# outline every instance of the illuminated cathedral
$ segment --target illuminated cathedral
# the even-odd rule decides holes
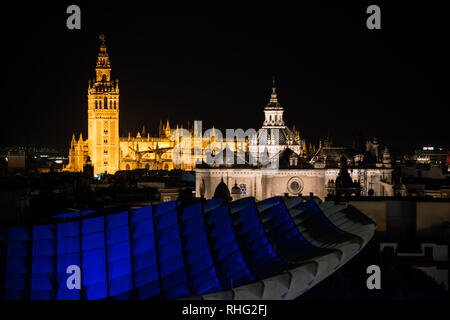
[[[119,170],[132,170],[137,168],[158,169],[164,169],[169,170],[174,168],[172,163],[170,150],[174,147],[175,141],[171,141],[171,131],[169,122],[164,126],[160,123],[159,134],[155,137],[151,137],[149,133],[145,133],[145,128],[134,137],[129,134],[125,137],[119,137],[119,112],[120,108],[119,81],[111,78],[111,66],[104,35],[100,35],[101,43],[95,70],[96,75],[94,80],[89,80],[88,89],[88,136],[85,141],[81,133],[77,141],[73,134],[69,152],[69,162],[65,169],[67,171],[78,172],[83,171],[84,166],[89,163],[94,167],[94,174],[108,173],[113,174]]]
[[[161,121],[157,135],[152,136],[144,128],[134,136],[129,133],[126,137],[119,137],[119,113],[120,107],[119,80],[111,78],[111,64],[106,45],[104,35],[100,35],[101,43],[95,70],[95,79],[88,81],[88,135],[86,140],[80,132],[78,141],[73,133],[69,151],[69,163],[65,166],[64,171],[81,172],[87,164],[93,165],[95,175],[104,173],[113,174],[120,170],[148,169],[153,170],[171,170],[175,169],[192,170],[203,160],[194,155],[194,146],[199,147],[203,152],[206,148],[217,149],[224,149],[227,145],[225,138],[216,138],[213,127],[210,140],[202,139],[202,129],[195,126],[186,128],[191,135],[191,139],[187,139],[183,142],[181,137],[173,134],[175,130],[183,127],[176,125],[172,129],[168,120],[164,125]],[[278,103],[274,86],[270,102],[266,109],[265,130],[281,126],[283,145],[287,145],[299,155],[314,151],[314,147],[310,145],[308,150],[305,141],[300,139],[300,132],[293,127],[292,131],[285,126],[282,117],[283,110]],[[172,158],[173,148],[188,143],[190,144],[191,154],[182,154],[183,159],[179,165],[175,164]],[[238,143],[227,144],[232,151],[240,149],[246,152],[252,147],[252,141],[245,140]]]

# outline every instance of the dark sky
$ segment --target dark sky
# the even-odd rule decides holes
[[[163,7],[127,1],[127,7],[121,2],[78,3],[74,1],[57,4],[37,2],[28,4],[2,5],[1,31],[2,55],[0,145],[36,145],[68,149],[72,133],[87,135],[87,80],[93,78],[99,44],[98,33],[105,32],[112,65],[113,78],[119,78],[121,99],[120,122],[121,135],[133,134],[144,125],[154,133],[160,121],[168,119],[173,123],[203,120],[205,129],[213,125],[219,128],[259,128],[263,120],[263,109],[270,97],[272,75],[276,77],[279,101],[285,108],[285,122],[299,128],[302,136],[315,142],[327,135],[332,136],[336,143],[350,144],[354,134],[375,136],[396,150],[407,151],[425,145],[449,145],[449,32],[450,11],[444,1],[400,2],[393,3],[341,1],[275,8],[272,4],[259,7]],[[66,25],[66,7],[71,4],[79,4],[82,12],[82,30],[67,30]],[[366,7],[374,3],[381,6],[382,29],[371,31],[366,28]]]

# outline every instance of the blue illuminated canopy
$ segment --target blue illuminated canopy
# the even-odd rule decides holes
[[[275,197],[258,202],[249,196],[231,203],[219,198],[184,205],[178,200],[103,216],[94,216],[95,211],[72,212],[55,216],[63,222],[44,225],[13,227],[0,231],[0,286],[6,300],[86,300],[113,299],[172,299],[187,298],[216,299],[292,299],[319,282],[353,257],[372,237],[375,227],[374,221],[353,207],[338,206],[328,202],[319,205],[312,200],[306,202],[299,198],[287,198]],[[69,285],[77,275],[71,271],[73,266],[79,267],[80,289]]]

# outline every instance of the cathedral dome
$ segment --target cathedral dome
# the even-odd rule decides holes
[[[290,146],[298,143],[295,135],[285,124],[283,118],[284,109],[278,101],[275,85],[275,83],[273,83],[272,91],[269,102],[264,109],[265,119],[262,128],[258,130],[251,140],[252,145],[267,145]]]
[[[264,109],[267,110],[282,110],[283,108],[279,102],[278,103],[277,97],[275,91],[271,94],[271,98],[269,102]]]
[[[295,144],[296,140],[294,134],[288,127],[284,126],[282,127],[278,127],[272,128],[268,127],[264,127],[258,130],[254,144],[265,145],[290,145]]]

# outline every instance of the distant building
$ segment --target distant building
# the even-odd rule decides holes
[[[412,161],[410,160],[399,166],[397,169],[399,180],[396,186],[395,194],[402,196],[409,196],[441,198],[450,198],[450,173],[448,169],[447,151],[443,148],[438,148],[443,150],[435,151],[435,147],[424,147],[425,150],[418,150]]]
[[[26,154],[25,150],[19,150],[21,149],[17,150],[14,150],[8,151],[7,158],[6,157],[8,164],[8,170],[21,170],[25,169],[26,158]]]
[[[450,163],[448,162],[449,152],[448,148],[428,146],[426,146],[421,149],[415,151],[415,158],[417,163],[428,164],[435,166],[440,166],[449,165]]]
[[[179,188],[167,188],[165,189],[160,189],[159,191],[161,196],[160,200],[162,201],[160,202],[165,202],[174,201],[178,200],[179,196],[180,190]]]
[[[235,152],[233,164],[226,161],[226,154],[228,150],[224,149],[217,157],[224,157],[222,164],[204,164],[196,166],[196,195],[204,197],[208,199],[214,197],[218,188],[223,189],[225,185],[233,199],[251,197],[261,200],[275,196],[296,196],[310,193],[323,199],[330,193],[336,193],[336,183],[344,161],[344,170],[348,173],[338,181],[345,178],[345,183],[340,185],[339,189],[348,188],[344,193],[350,193],[354,195],[394,196],[393,171],[389,150],[381,147],[375,138],[368,140],[364,150],[346,147],[334,147],[329,139],[322,143],[308,162],[295,134],[285,124],[283,118],[284,109],[280,106],[274,87],[268,105],[264,108],[265,118],[262,128],[257,133],[259,139],[250,139],[249,150],[254,153],[246,152],[243,160],[242,153]],[[278,156],[278,169],[274,170],[268,168],[260,159],[260,155],[270,159]],[[258,154],[257,163],[250,162],[250,154]],[[241,195],[237,195],[238,187]],[[347,180],[351,180],[350,187]]]
[[[350,199],[346,204],[353,206],[364,212],[377,222],[375,240],[380,241],[380,252],[390,253],[409,265],[425,272],[448,291],[448,246],[450,239],[450,200],[446,199],[414,198],[401,198],[366,197]]]

